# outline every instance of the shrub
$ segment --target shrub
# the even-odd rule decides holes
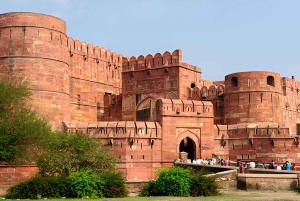
[[[154,191],[155,187],[155,180],[150,180],[147,185],[145,185],[140,194],[138,195],[142,197],[151,196],[156,196],[155,191],[154,193],[155,189]]]
[[[101,179],[104,181],[104,185],[103,192],[104,197],[110,198],[125,197],[128,195],[128,192],[125,185],[125,180],[123,177],[121,172],[111,171],[105,171],[100,174]]]
[[[104,185],[104,181],[102,181],[99,175],[95,173],[91,170],[85,169],[87,170],[82,169],[81,171],[77,172],[72,172],[69,177],[70,180],[71,190],[74,194],[75,192],[76,197],[83,198],[87,197],[90,198],[100,198],[104,197],[102,192],[103,190]]]
[[[48,136],[47,139],[44,143],[44,152],[36,161],[40,171],[39,174],[44,175],[54,175],[58,174],[68,176],[72,172],[77,172],[83,169],[90,169],[96,172],[100,172],[104,169],[115,169],[115,165],[118,160],[111,152],[110,147],[102,145],[100,140],[81,133],[65,133],[57,131]]]
[[[190,169],[184,169],[178,166],[172,166],[172,167],[168,169],[164,168],[158,169],[157,174],[158,178],[156,181],[152,181],[146,186],[141,195],[154,196],[189,196],[190,182]]]
[[[22,182],[11,187],[7,190],[7,193],[6,198],[13,199],[37,199],[39,194],[40,197],[55,198],[64,197],[68,197],[70,196],[69,191],[70,187],[70,183],[68,179],[64,177],[35,177],[27,181],[23,182]]]
[[[210,177],[205,175],[209,173],[207,172],[205,172],[203,168],[202,170],[197,172],[197,173],[192,176],[191,180],[190,195],[195,197],[200,196],[210,196],[217,195],[219,194],[218,187],[218,186],[215,181],[215,177]]]

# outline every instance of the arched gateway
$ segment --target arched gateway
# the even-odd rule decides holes
[[[195,143],[191,138],[187,137],[186,137],[180,142],[179,149],[179,153],[182,152],[187,152],[188,154],[188,159],[191,159],[191,161],[195,159],[196,159],[196,148]]]

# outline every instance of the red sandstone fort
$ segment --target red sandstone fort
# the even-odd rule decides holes
[[[169,52],[127,57],[109,50],[67,37],[66,24],[63,20],[49,15],[25,12],[0,14],[0,73],[13,72],[31,80],[30,88],[33,92],[32,104],[40,114],[48,116],[53,129],[59,129],[68,132],[81,132],[100,139],[102,143],[111,146],[114,153],[122,162],[118,165],[128,180],[153,178],[155,168],[172,165],[182,151],[188,152],[189,159],[218,157],[222,159],[265,162],[273,160],[277,163],[282,163],[287,160],[300,164],[298,149],[300,132],[300,83],[293,78],[281,77],[279,73],[262,71],[250,72],[242,72],[226,75],[223,81],[204,81],[201,76],[202,72],[200,68],[183,62],[181,49]]]

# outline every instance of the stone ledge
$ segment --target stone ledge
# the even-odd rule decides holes
[[[239,173],[238,176],[240,178],[272,178],[276,179],[279,178],[277,179],[290,178],[298,178],[297,174],[247,174]]]

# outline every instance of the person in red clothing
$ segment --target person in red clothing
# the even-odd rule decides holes
[[[243,173],[243,169],[242,162],[240,162],[239,167],[240,174],[241,173]]]
[[[292,171],[297,171],[296,165],[294,163],[292,166]]]

